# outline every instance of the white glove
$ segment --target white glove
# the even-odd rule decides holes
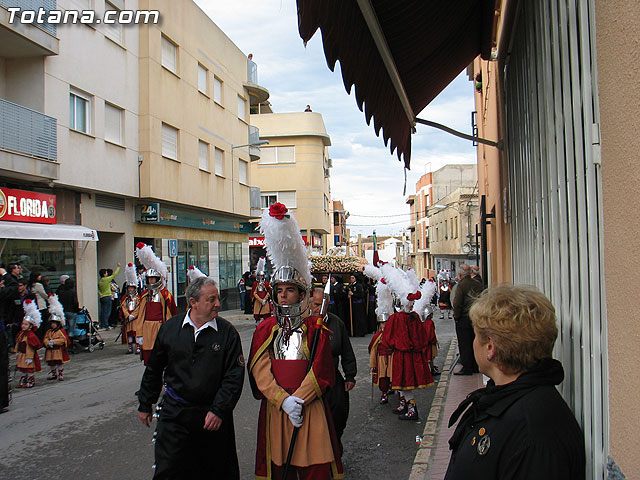
[[[54,346],[54,342],[53,339],[50,339],[48,343],[50,347],[53,347]]]
[[[128,319],[130,320],[128,321],[133,321],[135,317],[133,315],[129,315]]]
[[[281,407],[284,412],[288,415],[290,420],[294,427],[300,427],[302,424],[302,405],[304,402],[304,400],[298,397],[292,395],[286,398],[283,402]]]
[[[32,363],[33,363],[33,359],[28,358],[27,360],[26,358],[26,364],[29,365]]]
[[[266,304],[266,300],[262,300],[262,305],[265,305]]]

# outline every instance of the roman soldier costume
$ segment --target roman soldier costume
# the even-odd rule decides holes
[[[414,301],[423,300],[418,305],[417,309],[424,309],[433,293],[433,284],[426,281],[418,291],[418,280],[413,270],[405,272],[388,264],[381,266],[381,271],[387,283],[400,302],[402,310],[390,316],[383,331],[381,345],[384,350],[391,351],[392,366],[391,371],[391,389],[400,391],[400,405],[394,410],[402,420],[418,420],[418,413],[413,390],[417,389],[426,388],[434,384],[429,364],[429,351],[433,338],[427,338],[427,331],[423,325],[421,315],[415,311]]]
[[[122,324],[122,343],[128,344],[128,348],[127,353],[132,353],[141,354],[142,336],[142,319],[139,314],[140,310],[141,297],[138,293],[138,279],[135,266],[130,262],[125,268],[125,290],[126,294],[121,298],[120,307],[123,321]]]
[[[272,289],[268,281],[264,280],[265,273],[266,259],[262,256],[258,262],[256,270],[257,274],[257,279],[253,284],[251,293],[251,297],[253,301],[253,310],[254,318],[257,323],[271,315],[270,301],[272,297]]]
[[[43,344],[46,349],[44,359],[51,368],[46,380],[54,380],[63,381],[63,365],[70,360],[67,348],[71,345],[71,341],[63,327],[65,326],[65,318],[63,308],[58,299],[57,295],[51,293],[48,298],[50,316],[49,321],[50,328],[46,332],[43,339]]]
[[[25,375],[21,376],[18,387],[21,388],[32,388],[35,384],[35,379],[34,372],[41,372],[41,365],[39,356],[36,351],[42,347],[42,344],[34,332],[41,325],[41,314],[36,305],[31,299],[26,299],[23,304],[23,308],[25,313],[23,320],[29,323],[29,329],[20,331],[16,337],[15,342],[17,354],[16,365],[17,369]]]
[[[137,244],[136,255],[146,269],[147,288],[140,297],[139,316],[142,320],[142,361],[147,365],[157,335],[161,325],[170,318],[178,313],[177,307],[171,294],[166,288],[165,283],[168,276],[167,265],[156,256],[150,246],[141,242]]]
[[[265,237],[265,247],[275,270],[271,281],[276,290],[280,284],[293,285],[298,288],[299,302],[292,304],[278,304],[278,297],[274,298],[274,315],[258,324],[252,340],[248,369],[253,396],[261,401],[258,426],[255,473],[257,479],[282,478],[294,428],[295,414],[290,413],[289,405],[302,399],[304,412],[300,420],[297,441],[294,445],[291,463],[293,469],[319,479],[343,478],[343,472],[338,442],[329,408],[324,393],[334,382],[335,371],[331,353],[329,336],[319,316],[309,316],[309,292],[311,278],[306,250],[296,222],[284,205],[276,203],[263,214],[260,228]],[[315,356],[309,369],[313,336],[320,328]]]

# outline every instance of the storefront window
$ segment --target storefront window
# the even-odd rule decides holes
[[[49,287],[54,293],[59,285],[59,277],[65,274],[75,279],[75,269],[73,241],[47,240],[8,239],[0,256],[0,263],[4,266],[15,261],[23,266],[23,274],[27,279],[31,271],[38,271],[50,279]]]
[[[182,311],[186,310],[186,300],[184,296],[187,285],[187,271],[189,266],[194,265],[200,269],[204,274],[209,274],[209,245],[207,241],[196,241],[178,240],[178,254],[176,258],[177,288],[177,301],[179,309]]]

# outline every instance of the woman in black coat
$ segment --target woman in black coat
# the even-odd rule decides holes
[[[469,314],[472,321],[476,337],[473,343],[474,354],[480,371],[491,378],[486,387],[470,393],[450,418],[449,426],[460,420],[449,442],[452,453],[445,480],[503,480],[508,479],[583,480],[585,476],[584,436],[573,414],[555,387],[565,379],[562,365],[552,357],[552,350],[558,333],[554,308],[548,299],[536,288],[520,286],[500,286],[484,292],[472,306]]]

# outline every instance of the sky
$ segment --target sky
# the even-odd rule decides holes
[[[330,179],[332,200],[343,200],[345,209],[351,213],[346,225],[353,235],[370,235],[374,229],[378,235],[389,235],[398,233],[408,226],[410,217],[406,197],[415,192],[415,185],[421,175],[451,163],[476,163],[476,151],[471,142],[423,125],[417,125],[417,133],[412,136],[411,170],[407,172],[406,194],[403,196],[404,180],[403,165],[366,122],[364,115],[358,108],[353,93],[349,96],[344,87],[338,62],[334,73],[329,70],[324,56],[320,31],[304,46],[297,29],[296,0],[245,0],[241,1],[195,0],[198,5],[229,38],[246,54],[252,53],[254,62],[258,64],[258,83],[270,91],[269,100],[275,113],[303,111],[308,103],[314,112],[321,113],[332,144],[329,148],[329,155],[333,163]],[[473,86],[463,71],[419,116],[471,134],[471,113],[474,109]]]

